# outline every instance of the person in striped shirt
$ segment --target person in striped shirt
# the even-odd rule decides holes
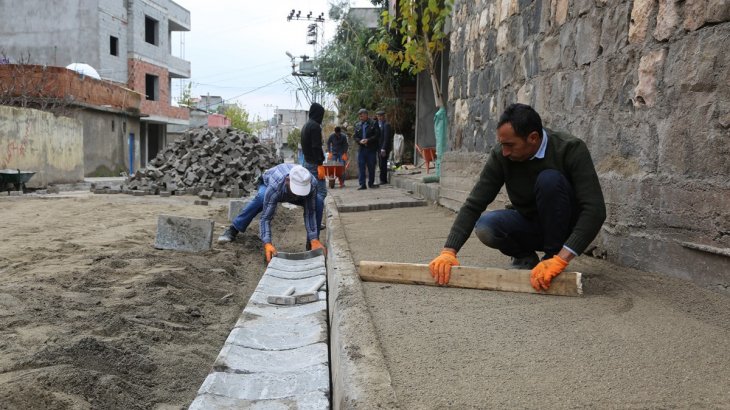
[[[304,223],[307,233],[307,240],[312,250],[325,249],[319,240],[319,232],[316,221],[316,205],[317,183],[310,172],[300,165],[290,164],[281,164],[265,171],[261,179],[256,197],[247,205],[218,239],[219,243],[233,242],[239,232],[244,232],[255,217],[260,213],[260,237],[264,245],[264,253],[268,263],[277,252],[272,242],[271,222],[275,214],[277,205],[283,201],[304,207]]]

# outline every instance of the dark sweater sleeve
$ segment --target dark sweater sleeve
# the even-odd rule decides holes
[[[470,236],[478,219],[486,208],[496,197],[504,182],[504,173],[497,156],[499,154],[497,145],[491,152],[477,182],[470,193],[458,214],[445,243],[444,247],[456,249],[457,253]]]
[[[593,239],[597,236],[606,217],[605,203],[597,174],[589,151],[585,143],[581,141],[569,152],[568,171],[571,178],[579,210],[579,214],[576,224],[564,245],[579,254],[583,252]]]

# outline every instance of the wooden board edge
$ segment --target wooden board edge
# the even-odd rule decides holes
[[[519,285],[521,289],[509,288],[504,288],[500,286],[492,286],[484,287],[464,285],[457,280],[445,286],[447,287],[504,291],[522,293],[530,293],[557,296],[568,296],[579,297],[583,295],[582,273],[575,271],[561,273],[563,285],[553,287],[547,291],[535,291],[529,284],[526,286]],[[363,281],[404,284],[415,284],[431,286],[439,286],[431,281],[430,274],[424,279],[427,275],[421,273],[419,278],[414,277],[407,280],[396,277],[387,277],[371,273],[377,270],[376,266],[383,268],[387,266],[391,268],[402,266],[410,270],[414,268],[427,270],[429,266],[425,264],[367,261],[360,261],[357,265],[359,277]],[[530,270],[523,270],[515,271],[507,269],[497,268],[484,268],[463,266],[455,267],[455,271],[452,278],[457,271],[462,271],[466,273],[470,271],[490,270],[496,273],[520,272],[520,275],[525,275]],[[362,270],[363,264],[367,267],[366,271]],[[574,279],[567,276],[574,275]]]

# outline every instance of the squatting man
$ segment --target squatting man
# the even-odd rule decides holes
[[[265,171],[261,178],[256,196],[240,213],[218,239],[218,242],[232,242],[240,232],[244,232],[256,216],[261,212],[260,223],[260,237],[264,245],[264,254],[268,264],[277,252],[272,242],[271,222],[275,214],[277,205],[283,201],[304,207],[304,223],[307,233],[307,241],[312,250],[325,249],[319,240],[319,232],[316,220],[316,206],[317,182],[309,171],[300,165],[288,164],[280,164]]]
[[[531,285],[536,290],[548,290],[552,280],[562,272],[574,257],[581,254],[598,233],[606,217],[605,203],[594,165],[586,145],[583,141],[569,134],[544,128],[540,116],[532,107],[522,104],[511,104],[500,117],[497,128],[497,143],[491,151],[478,180],[455,219],[442,251],[429,265],[434,280],[441,285],[449,283],[451,267],[459,265],[456,255],[474,230],[480,241],[512,258],[512,269],[531,269]],[[495,198],[504,184],[513,208],[482,213]],[[545,252],[540,261],[536,251]]]

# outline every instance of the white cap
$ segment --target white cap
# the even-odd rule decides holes
[[[303,167],[299,165],[295,165],[290,171],[289,174],[290,189],[292,193],[298,196],[306,196],[310,193],[311,187],[311,182],[312,174],[308,170]]]

